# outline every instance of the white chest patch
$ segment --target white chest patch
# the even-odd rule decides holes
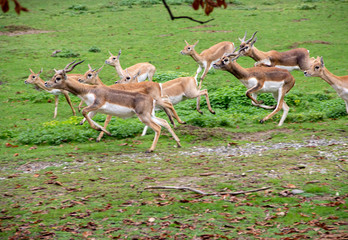
[[[61,90],[57,89],[52,89],[54,90],[46,91],[54,95],[60,95],[61,94]]]
[[[94,101],[95,99],[95,95],[93,94],[89,94],[91,93],[87,94],[83,96],[78,96],[80,99],[84,101],[87,105],[91,105]]]
[[[247,80],[240,80],[243,85],[248,89],[252,88],[252,87],[256,86],[257,82],[258,81],[254,78],[251,78]]]
[[[97,111],[100,113],[111,115],[123,118],[127,118],[132,117],[135,113],[133,109],[115,104],[110,103],[106,103]]]
[[[137,79],[138,79],[138,82],[141,82],[145,81],[148,76],[148,75],[146,72],[145,74],[139,75]]]
[[[345,88],[338,86],[333,86],[333,87],[340,97],[345,100],[348,101],[348,89],[346,88]]]

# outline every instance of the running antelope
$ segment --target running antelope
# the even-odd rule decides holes
[[[77,96],[87,103],[87,107],[83,108],[82,113],[92,128],[96,130],[105,132],[106,134],[111,135],[106,129],[91,119],[98,112],[105,114],[126,118],[130,117],[136,114],[141,122],[142,122],[151,128],[155,131],[155,136],[152,145],[146,152],[152,152],[155,148],[161,132],[161,126],[165,127],[171,134],[177,143],[178,147],[181,147],[179,139],[169,125],[164,119],[159,118],[154,115],[155,100],[151,96],[137,92],[132,92],[117,90],[106,86],[88,85],[80,83],[76,81],[71,81],[66,75],[66,73],[72,71],[75,66],[81,63],[74,61],[66,66],[63,70],[58,70],[50,81],[45,82],[45,86],[48,87],[62,89],[68,91]]]
[[[40,74],[42,73],[43,69],[40,70],[37,74],[35,73],[30,69],[29,69],[31,73],[25,81],[25,84],[33,84],[42,89],[54,95],[55,97],[55,101],[54,118],[56,118],[58,109],[59,95],[63,94],[72,110],[74,117],[76,114],[74,107],[73,107],[69,96],[67,91],[58,89],[48,88],[45,86],[45,82],[40,78]],[[72,75],[75,76],[77,76],[77,74]]]
[[[215,111],[212,110],[210,103],[207,89],[201,90],[197,88],[197,80],[193,77],[181,77],[162,83],[162,95],[167,98],[168,98],[171,103],[175,105],[184,100],[189,99],[197,98],[197,104],[196,108],[199,113],[204,114],[200,109],[200,105],[198,100],[201,95],[205,95],[208,108],[211,113],[215,114]],[[145,135],[147,130],[147,125],[144,129],[142,135]],[[133,80],[136,76],[129,76]],[[131,84],[123,84],[126,85],[133,85]],[[125,81],[128,82],[130,81]]]
[[[127,69],[131,74],[135,74],[140,71],[140,73],[138,77],[137,78],[137,82],[141,82],[146,80],[147,79],[151,82],[154,75],[156,70],[157,69],[153,65],[147,62],[142,63],[138,63],[123,70],[120,64],[119,58],[121,54],[121,50],[119,50],[118,56],[114,56],[109,50],[110,57],[104,62],[107,64],[115,67],[116,71],[120,78],[123,78]]]
[[[234,44],[231,42],[224,41],[212,46],[212,47],[203,51],[199,54],[196,52],[195,47],[198,43],[200,41],[198,41],[192,45],[191,45],[185,40],[186,45],[182,51],[181,50],[181,54],[190,56],[199,64],[198,68],[196,72],[195,78],[197,79],[198,75],[202,70],[204,67],[204,71],[200,79],[199,89],[201,89],[201,85],[203,80],[214,63],[220,59],[225,53],[232,53],[234,48]]]
[[[262,123],[269,119],[279,111],[283,108],[283,114],[279,123],[278,126],[281,126],[286,118],[289,110],[289,108],[284,99],[285,94],[289,92],[294,85],[295,84],[295,80],[291,74],[286,70],[278,68],[272,67],[260,67],[244,68],[239,65],[235,60],[241,56],[240,52],[236,53],[229,54],[221,58],[218,62],[214,64],[214,68],[224,70],[229,72],[239,79],[243,85],[247,88],[246,96],[252,100],[253,105],[270,109],[274,108],[274,111],[259,121]],[[271,93],[277,102],[276,108],[272,107],[263,105],[261,104],[263,103],[257,100],[257,93]]]
[[[259,66],[276,67],[288,70],[289,71],[296,70],[300,70],[304,71],[309,68],[310,61],[309,52],[306,48],[297,48],[284,52],[280,52],[273,50],[266,52],[261,51],[257,49],[254,45],[257,40],[257,37],[255,37],[257,30],[249,40],[245,40],[246,36],[246,32],[242,39],[239,38],[240,42],[240,48],[242,52],[242,55],[250,57],[256,61],[255,66]]]
[[[337,93],[344,101],[346,106],[346,111],[348,115],[348,75],[346,76],[337,76],[332,73],[326,68],[324,64],[323,57],[318,57],[314,60],[313,61],[308,70],[304,72],[304,75],[308,77],[319,77],[321,78],[333,87]]]
[[[172,118],[172,116],[181,124],[186,124],[180,118],[177,114],[171,102],[162,96],[162,89],[161,84],[154,82],[142,82],[138,83],[136,82],[133,84],[116,84],[108,86],[113,89],[144,93],[142,94],[147,94],[153,98],[156,102],[156,106],[158,106],[165,111],[174,127],[176,126]],[[97,85],[107,87],[101,80],[99,76],[99,72],[101,71],[103,67],[99,68],[98,70],[94,69],[88,64],[89,70],[87,70],[85,74],[79,80],[79,82],[92,85]],[[104,126],[105,130],[112,117],[111,115],[108,115],[105,121]],[[101,132],[96,140],[99,142],[105,132]],[[83,124],[84,120],[80,123]]]

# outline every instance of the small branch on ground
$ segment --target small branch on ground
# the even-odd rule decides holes
[[[339,164],[336,165],[343,171],[346,172],[348,172],[348,170],[346,170]]]
[[[184,187],[170,186],[152,186],[144,188],[144,190],[151,189],[168,189],[185,190],[191,191],[193,192],[204,195],[208,195],[208,194],[199,190],[188,187]]]
[[[257,189],[249,190],[245,191],[231,192],[222,192],[210,193],[206,193],[202,191],[188,187],[167,186],[166,186],[151,186],[144,188],[144,190],[153,189],[171,189],[182,190],[186,190],[190,191],[203,195],[207,196],[210,195],[238,195],[243,194],[260,191],[266,190],[272,188],[270,187],[265,187]]]
[[[173,15],[168,5],[165,0],[162,0],[163,3],[169,14],[171,18],[171,20],[180,19],[181,19],[185,18],[198,23],[203,24],[207,23],[213,20],[215,19],[213,17],[212,19],[205,21],[201,21],[191,18],[193,17],[185,16],[173,16]]]

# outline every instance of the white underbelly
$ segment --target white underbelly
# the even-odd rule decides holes
[[[263,84],[265,85],[257,92],[263,93],[262,92],[268,93],[280,91],[278,90],[283,86],[284,82],[274,81],[267,81]],[[247,81],[245,80],[241,80],[242,83],[249,89],[257,85],[258,81],[254,78],[252,78]]]
[[[134,109],[122,106],[115,104],[109,103],[105,103],[102,107],[97,110],[98,113],[102,113],[104,114],[111,115],[123,118],[127,118],[132,117],[135,113]]]
[[[169,96],[169,99],[172,104],[175,105],[184,100],[184,98],[185,100],[184,95],[181,94],[177,96]]]
[[[275,65],[275,67],[287,70],[287,71],[300,70],[299,66],[287,66],[279,65]]]

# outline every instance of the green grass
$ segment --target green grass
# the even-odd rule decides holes
[[[291,72],[297,82],[285,99],[291,109],[283,126],[277,127],[281,112],[262,125],[258,121],[270,112],[254,107],[245,95],[246,88],[231,74],[216,70],[210,71],[203,83],[203,87],[208,89],[215,115],[210,114],[202,98],[202,116],[195,109],[196,100],[188,100],[175,106],[178,113],[187,124],[175,128],[183,146],[179,150],[167,131],[163,130],[155,152],[151,155],[142,153],[150,146],[154,136],[151,130],[145,137],[139,137],[144,125],[136,118],[124,120],[113,119],[108,128],[113,136],[105,136],[100,143],[94,142],[99,133],[85,125],[78,124],[82,117],[79,112],[74,118],[64,97],[60,97],[57,119],[53,119],[54,96],[24,84],[30,68],[37,73],[43,67],[42,79],[49,80],[54,73],[54,69],[60,69],[73,60],[86,60],[72,73],[85,73],[88,63],[95,68],[101,67],[109,56],[108,50],[115,54],[122,49],[121,63],[124,68],[140,62],[150,61],[157,69],[153,81],[164,82],[180,76],[194,76],[198,65],[190,58],[180,54],[186,40],[191,43],[200,40],[195,49],[199,52],[221,41],[231,41],[239,45],[238,37],[258,31],[257,48],[266,51],[273,49],[284,52],[295,45],[309,49],[311,57],[323,56],[327,68],[336,75],[347,75],[347,1],[275,1],[261,2],[246,0],[230,1],[227,9],[215,9],[210,16],[204,16],[202,9],[195,11],[189,7],[190,1],[168,1],[175,16],[187,15],[200,20],[215,19],[204,26],[188,20],[171,21],[161,1],[97,1],[86,0],[75,3],[68,1],[45,2],[36,0],[20,0],[21,4],[31,10],[27,13],[15,14],[12,1],[10,12],[0,14],[0,31],[6,33],[16,30],[23,31],[34,29],[49,32],[14,36],[0,35],[0,156],[0,239],[85,239],[129,238],[152,239],[232,238],[318,239],[330,236],[342,237],[347,219],[345,199],[347,195],[347,161],[347,140],[348,126],[344,103],[331,86],[319,78],[307,78],[300,72]],[[234,196],[230,195],[200,196],[190,191],[168,190],[144,190],[149,186],[187,186],[209,193],[244,191],[269,186],[269,190]],[[118,79],[114,68],[105,65],[99,76],[108,85]],[[244,68],[253,66],[253,59],[241,58],[237,60]],[[260,98],[267,104],[275,104],[270,95],[260,94]],[[253,146],[271,148],[258,152],[247,153]],[[313,146],[303,145],[311,140],[326,144]],[[294,187],[305,192],[297,195],[289,194]],[[76,96],[70,96],[76,109],[80,101]],[[98,115],[94,119],[102,124],[106,116]],[[63,50],[55,57],[50,57],[54,50]],[[165,114],[158,112],[157,116],[166,118]],[[239,149],[246,154],[234,154]]]

